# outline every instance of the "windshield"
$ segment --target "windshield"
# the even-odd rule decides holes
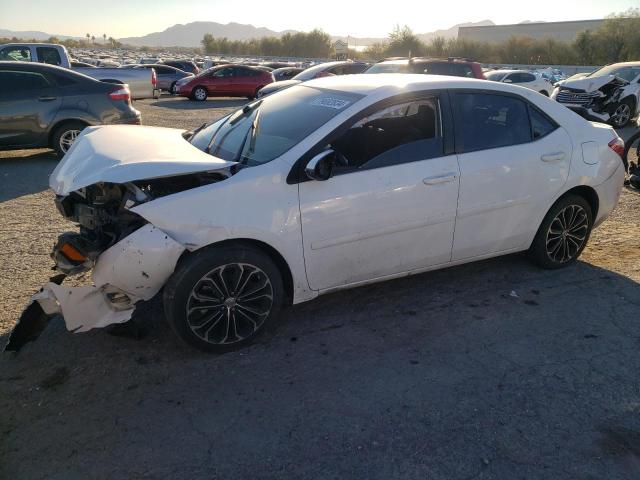
[[[365,71],[364,73],[404,73],[408,71],[408,62],[401,63],[381,63],[375,64]]]
[[[613,64],[613,65],[606,66],[588,75],[590,77],[598,77],[612,75],[622,78],[627,81],[632,82],[640,73],[640,66],[622,66]]]
[[[494,72],[490,73],[485,73],[485,77],[487,80],[496,81],[498,82],[502,80],[507,74],[508,73],[502,72]]]
[[[363,95],[302,86],[295,86],[249,104],[226,117],[220,119],[196,132],[190,139],[190,143],[210,154],[228,161],[234,161],[250,166],[266,163],[280,156],[348,107],[360,99]]]

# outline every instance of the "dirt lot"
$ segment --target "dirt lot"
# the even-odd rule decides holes
[[[222,356],[206,356],[180,345],[163,321],[159,301],[144,304],[134,316],[139,330],[119,337],[100,330],[76,336],[66,332],[62,321],[55,318],[41,337],[18,353],[0,355],[0,479],[190,479],[297,478],[510,479],[514,478],[631,479],[640,478],[640,234],[640,194],[626,189],[614,216],[594,233],[580,263],[564,271],[542,271],[530,265],[520,254],[334,294],[287,310],[277,330],[250,348]],[[7,334],[29,297],[50,276],[48,251],[59,233],[71,227],[56,213],[46,181],[57,160],[47,151],[0,152],[0,333]],[[181,99],[137,102],[145,124],[193,128],[241,104],[234,100],[209,101],[195,106]]]

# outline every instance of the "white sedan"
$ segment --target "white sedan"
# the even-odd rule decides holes
[[[57,270],[71,275],[93,269],[94,286],[74,287],[49,283],[34,297],[46,314],[62,313],[68,329],[77,332],[129,320],[137,302],[149,299],[162,290],[166,316],[177,334],[189,344],[202,350],[218,352],[236,348],[253,340],[286,304],[297,304],[334,291],[524,250],[542,268],[562,268],[575,262],[587,243],[591,230],[605,220],[618,201],[624,178],[622,159],[623,142],[610,126],[589,123],[563,106],[532,91],[500,83],[442,76],[382,74],[331,77],[307,82],[252,103],[194,132],[142,126],[87,127],[49,179],[61,213],[79,225],[79,232],[63,234],[53,252]]]
[[[541,75],[524,70],[496,70],[485,73],[485,79],[492,81],[506,83],[522,86],[538,92],[548,97],[553,90],[553,85]]]

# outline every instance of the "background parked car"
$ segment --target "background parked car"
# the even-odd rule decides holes
[[[182,79],[194,77],[194,74],[183,71],[177,68],[162,64],[145,64],[141,65],[128,65],[122,68],[149,69],[154,69],[157,76],[157,88],[165,92],[174,93],[176,82]]]
[[[68,68],[96,79],[113,83],[127,84],[131,92],[131,99],[155,98],[159,93],[156,87],[156,77],[155,70],[139,70],[115,68],[104,68],[84,67],[72,68],[71,60],[66,48],[62,45],[47,43],[12,43],[0,46],[0,61],[38,62]]]
[[[22,62],[0,62],[0,150],[52,147],[62,156],[66,152],[80,132],[87,126],[105,124],[140,124],[140,113],[132,107],[130,93],[127,86],[102,82],[63,68],[43,64]]]
[[[258,93],[258,97],[270,94],[283,89],[288,88],[299,83],[317,78],[321,78],[327,76],[339,75],[356,74],[364,72],[370,65],[362,62],[344,61],[337,61],[319,64],[308,68],[303,71],[289,80],[278,81],[264,88]]]
[[[481,64],[472,60],[453,57],[445,59],[415,57],[410,59],[406,58],[395,58],[379,62],[371,66],[365,73],[414,73],[438,75],[444,75],[483,79],[485,78],[483,73]]]
[[[286,80],[290,80],[305,69],[296,67],[284,67],[273,70],[273,74],[276,82]]]
[[[227,65],[212,68],[184,82],[184,80],[176,84],[176,89],[179,95],[198,101],[204,101],[210,96],[221,96],[254,98],[262,87],[275,81],[272,73],[254,67],[239,65]]]
[[[192,73],[196,75],[200,73],[200,69],[193,61],[181,60],[163,60],[162,64],[177,68],[185,72]]]
[[[484,74],[487,80],[517,85],[531,89],[548,97],[553,88],[552,84],[548,80],[541,76],[525,70],[497,70]]]
[[[605,66],[580,78],[572,77],[557,83],[551,97],[589,120],[608,122],[616,128],[624,128],[634,117],[640,113],[640,62],[624,62]]]

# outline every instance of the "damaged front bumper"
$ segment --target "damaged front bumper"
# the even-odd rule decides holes
[[[33,296],[30,303],[10,336],[6,350],[16,350],[21,347],[20,343],[34,339],[34,332],[30,332],[30,322],[35,329],[42,329],[42,315],[50,317],[56,314],[61,314],[69,331],[82,332],[128,321],[131,317],[138,301],[150,299],[159,292],[173,272],[180,256],[186,248],[162,231],[150,224],[146,224],[101,253],[95,261],[92,276],[95,285],[89,286],[68,287],[60,285],[62,278],[57,282],[50,282],[43,286],[41,290]],[[59,241],[54,252],[54,258],[60,245]]]

